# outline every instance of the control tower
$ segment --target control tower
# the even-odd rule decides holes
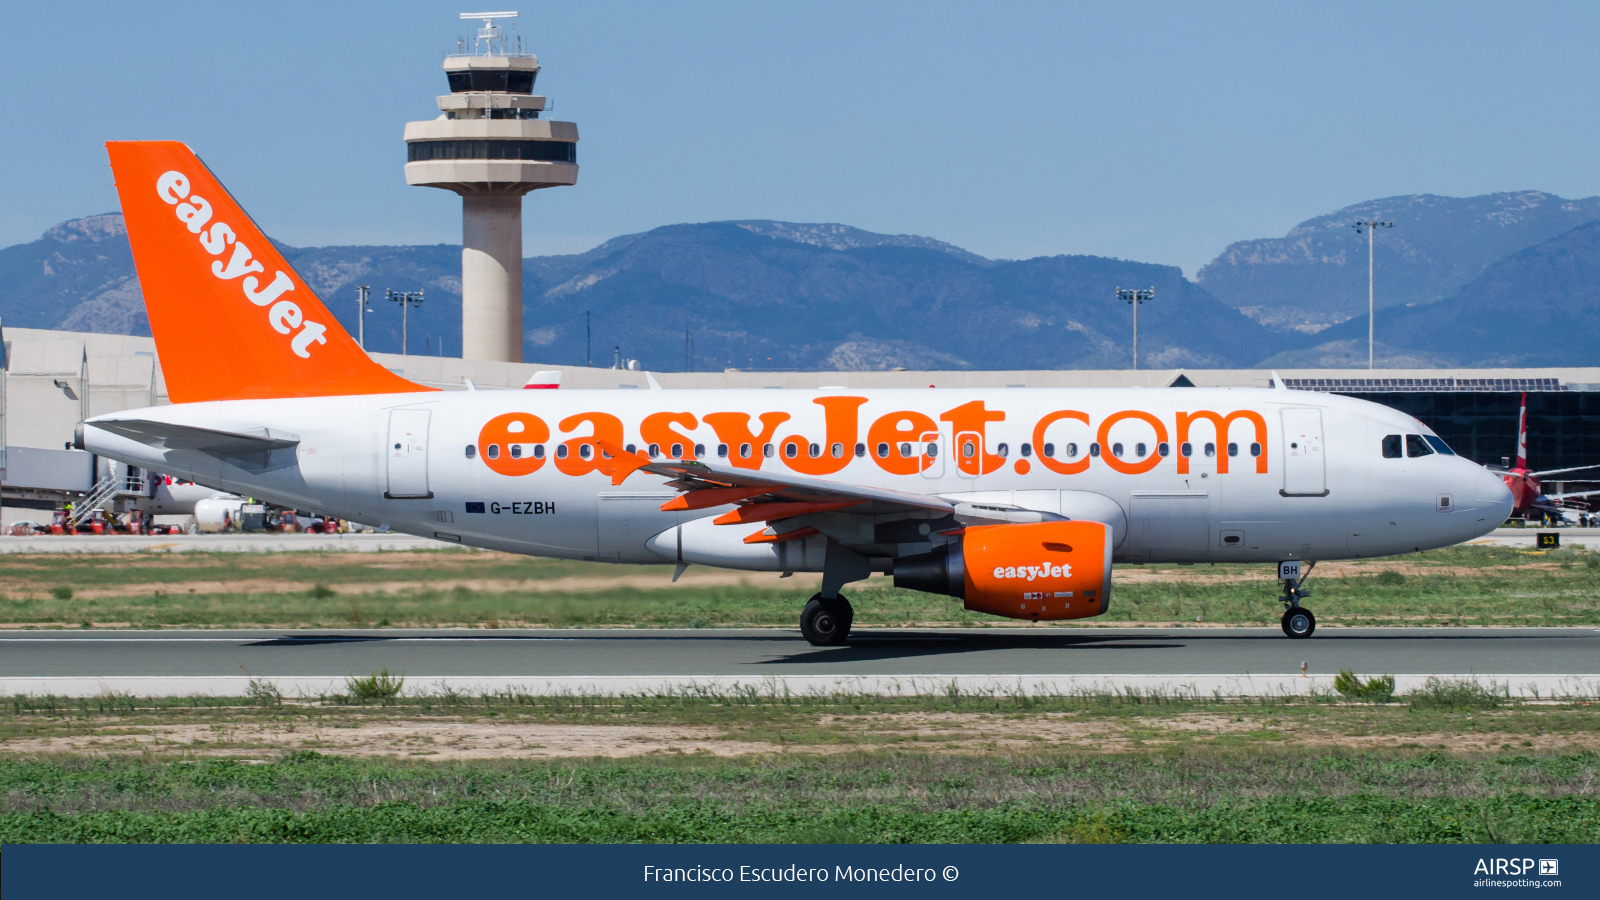
[[[576,184],[577,124],[541,119],[547,99],[532,93],[540,67],[535,55],[523,52],[520,37],[508,36],[495,20],[517,17],[517,12],[462,13],[461,19],[483,21],[469,52],[464,41],[442,62],[451,93],[436,98],[441,115],[433,120],[406,123],[404,137],[408,152],[405,170],[407,184],[452,190],[463,197],[462,303],[462,358],[522,362],[522,195],[537,189]]]

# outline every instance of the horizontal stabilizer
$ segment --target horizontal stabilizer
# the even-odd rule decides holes
[[[140,419],[91,420],[92,426],[153,447],[169,449],[187,449],[220,454],[260,452],[291,448],[300,443],[299,435],[263,428],[248,429],[243,431],[226,431]]]

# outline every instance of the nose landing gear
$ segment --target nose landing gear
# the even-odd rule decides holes
[[[1315,631],[1316,621],[1311,611],[1301,606],[1300,601],[1311,593],[1301,586],[1315,566],[1315,562],[1285,561],[1280,563],[1278,576],[1284,590],[1279,600],[1287,607],[1281,621],[1282,631],[1291,639],[1308,639]]]
[[[844,644],[848,638],[853,618],[853,608],[842,594],[829,599],[819,593],[812,597],[803,609],[800,619],[800,626],[803,637],[814,646],[835,646]]]

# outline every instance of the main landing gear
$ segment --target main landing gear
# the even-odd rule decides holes
[[[811,644],[819,646],[836,646],[844,644],[848,637],[853,619],[853,609],[848,601],[842,594],[830,599],[819,593],[811,598],[801,613],[800,626],[802,634]]]
[[[1282,584],[1283,592],[1279,599],[1287,607],[1281,621],[1282,630],[1290,639],[1305,639],[1313,635],[1317,623],[1312,612],[1300,605],[1300,600],[1311,593],[1301,586],[1315,566],[1315,562],[1286,561],[1279,564],[1279,579]]]

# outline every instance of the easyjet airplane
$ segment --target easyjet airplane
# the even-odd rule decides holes
[[[1452,545],[1495,529],[1512,509],[1502,478],[1459,457],[1417,420],[1388,408],[1340,396],[1275,389],[593,390],[438,392],[407,381],[367,357],[201,161],[179,142],[112,142],[108,149],[172,405],[96,416],[84,423],[80,445],[99,454],[229,491],[446,541],[510,552],[570,559],[822,574],[821,588],[800,613],[801,631],[815,645],[845,642],[854,614],[841,589],[876,572],[891,573],[897,586],[953,596],[969,609],[1028,621],[1097,617],[1111,608],[1113,563],[1257,562],[1279,566],[1286,635],[1309,637],[1316,620],[1300,603],[1312,561],[1383,556]]]

